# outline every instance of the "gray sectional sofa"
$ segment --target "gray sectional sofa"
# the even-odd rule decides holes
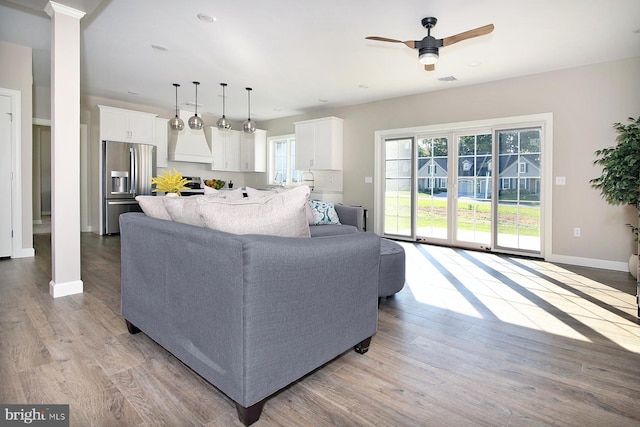
[[[372,233],[357,232],[364,224],[335,226],[332,234],[328,228],[312,231],[312,238],[281,237],[262,235],[237,235],[191,225],[149,217],[141,213],[127,213],[120,216],[122,263],[121,278],[122,314],[131,333],[142,331],[233,400],[240,420],[247,426],[259,419],[266,398],[353,347],[360,353],[366,352],[377,327],[377,305],[380,252],[380,238]],[[347,223],[349,214],[362,219],[362,211],[347,210],[339,217]]]

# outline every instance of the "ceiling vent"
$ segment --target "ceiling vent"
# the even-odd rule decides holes
[[[454,76],[448,76],[444,77],[438,78],[439,81],[446,82],[452,82],[457,81],[457,77],[456,79]]]

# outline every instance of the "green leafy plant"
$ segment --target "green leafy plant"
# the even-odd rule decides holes
[[[640,116],[636,119],[630,117],[631,124],[614,123],[613,127],[618,134],[616,139],[617,145],[595,151],[596,159],[593,164],[602,166],[602,176],[590,180],[592,187],[599,190],[604,200],[612,205],[630,205],[640,210]],[[635,235],[637,241],[639,228],[637,225],[627,224]]]
[[[173,172],[164,170],[162,176],[153,177],[151,183],[156,185],[156,188],[152,190],[154,192],[161,191],[165,193],[177,193],[179,196],[183,190],[188,190],[187,183],[191,182],[183,177],[174,167]]]

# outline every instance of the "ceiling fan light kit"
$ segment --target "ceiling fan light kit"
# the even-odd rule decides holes
[[[171,129],[180,131],[184,129],[184,122],[178,115],[177,89],[181,85],[173,82],[173,86],[175,87],[176,100],[175,101],[175,117],[169,120],[169,125]]]
[[[447,46],[468,39],[491,33],[494,29],[494,25],[490,24],[448,37],[441,39],[434,38],[430,33],[431,29],[436,25],[437,21],[436,17],[427,17],[422,19],[421,23],[423,27],[427,29],[427,34],[422,40],[412,41],[413,40],[404,41],[382,37],[374,36],[365,37],[366,39],[371,40],[395,43],[401,43],[410,48],[418,50],[419,57],[419,62],[424,65],[426,71],[434,71],[436,62],[439,60],[439,48]]]
[[[196,88],[195,93],[195,109],[194,116],[190,117],[188,121],[188,124],[190,128],[194,130],[198,130],[202,129],[204,124],[202,119],[197,115],[197,92],[198,86],[200,83],[194,80],[193,84],[194,84]]]

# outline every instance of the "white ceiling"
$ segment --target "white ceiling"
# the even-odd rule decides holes
[[[175,101],[174,82],[182,84],[177,95],[180,106],[195,102],[194,79],[201,82],[198,92],[199,112],[220,116],[222,112],[221,82],[227,82],[226,116],[238,122],[247,118],[246,86],[252,86],[252,117],[256,122],[325,108],[349,105],[595,63],[640,56],[640,0],[325,0],[321,1],[257,0],[214,1],[210,0],[58,0],[64,4],[88,9],[89,13],[81,20],[82,42],[82,91],[86,94],[172,109]],[[50,36],[50,18],[42,11],[47,0],[0,0],[0,40],[33,47],[35,86],[49,86]],[[402,40],[421,40],[426,34],[419,21],[426,16],[435,16],[439,20],[431,35],[442,38],[491,23],[495,25],[494,33],[442,48],[435,72],[425,72],[417,60],[417,52],[403,45],[364,40],[366,36],[374,35]],[[199,12],[216,19],[208,24],[198,19]],[[437,79],[449,76],[457,77],[457,82],[445,83]],[[166,52],[153,49],[153,44],[167,47]]]

